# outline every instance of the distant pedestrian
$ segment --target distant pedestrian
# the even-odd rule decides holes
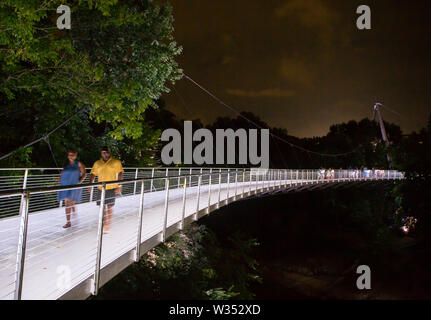
[[[319,171],[319,180],[324,180],[325,176],[325,169],[321,168]]]
[[[60,186],[64,186],[80,184],[82,183],[86,176],[86,172],[85,167],[83,163],[77,160],[77,151],[73,150],[68,150],[67,154],[67,158],[64,164],[63,169],[57,181]],[[70,190],[62,190],[58,192],[57,199],[59,202],[64,200],[65,204],[66,219],[66,223],[62,228],[67,228],[71,227],[71,223],[70,218],[71,212],[75,212],[75,204],[80,203],[82,193],[82,189],[74,189]]]
[[[119,180],[123,180],[123,173],[124,171],[120,160],[112,158],[109,148],[105,146],[101,150],[101,159],[95,162],[91,170],[90,183],[92,183],[97,175],[98,177],[98,181],[102,182]],[[113,207],[115,204],[115,198],[117,194],[121,193],[122,185],[116,184],[108,184],[106,187],[104,213],[104,223],[103,232],[106,233],[110,231],[110,226],[113,214]],[[102,187],[98,187],[97,200],[97,205],[100,205],[101,193]],[[91,186],[88,191],[91,192]]]

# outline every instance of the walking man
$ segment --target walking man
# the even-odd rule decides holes
[[[123,170],[121,162],[117,159],[112,158],[109,148],[105,146],[101,150],[101,159],[95,162],[92,168],[90,178],[90,183],[92,183],[97,175],[98,177],[98,181],[102,182],[118,180],[123,180]],[[113,207],[115,204],[115,195],[121,193],[122,186],[117,184],[108,184],[106,187],[105,199],[104,214],[104,221],[103,232],[107,234],[110,230],[110,226],[113,213]],[[97,205],[100,205],[101,191],[103,187],[99,186],[97,194]],[[88,191],[91,192],[91,186]]]

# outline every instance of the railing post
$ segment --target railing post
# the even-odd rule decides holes
[[[244,197],[245,185],[245,175],[246,169],[243,169],[243,173],[242,184],[242,197]]]
[[[217,208],[221,207],[220,206],[220,202],[221,190],[221,167],[219,170],[219,182],[218,195],[218,199]]]
[[[270,173],[269,174],[269,179],[270,183],[269,185],[271,188],[271,185],[273,190],[275,188],[274,179],[274,169],[271,169]]]
[[[230,168],[228,168],[227,183],[227,194],[226,203],[228,203],[230,187]]]
[[[274,186],[275,188],[278,187],[278,179],[279,181],[278,173],[279,173],[278,169],[275,169],[274,174]]]
[[[260,184],[259,185],[262,174],[260,169],[258,169],[258,176],[257,180],[258,178],[257,186],[257,190],[261,189]]]
[[[257,169],[256,173],[256,177],[255,190],[255,194],[257,194],[258,186],[258,180],[259,176],[258,172],[259,172]]]
[[[271,188],[272,182],[272,170],[270,169],[268,169],[267,179],[268,183],[267,189],[269,190]]]
[[[169,193],[169,179],[170,178],[166,177],[165,187],[166,187],[165,199],[164,212],[164,222],[163,229],[162,240],[163,242],[166,241],[166,233],[167,223],[168,211]]]
[[[268,172],[268,190],[271,189],[272,185],[272,169],[269,169]]]
[[[184,181],[183,199],[182,208],[182,218],[181,222],[180,229],[183,230],[184,226],[185,210],[186,198],[187,178],[185,176]]]
[[[150,188],[150,192],[153,192],[153,188],[154,174],[155,169],[153,168],[152,168],[151,183]]]
[[[278,171],[278,188],[281,188],[281,173],[280,169],[276,170]]]
[[[190,168],[189,175],[190,173],[189,187],[191,187],[192,181],[192,175],[191,177],[192,173],[192,168]]]
[[[268,191],[271,187],[271,173],[272,175],[271,169],[268,169],[267,176],[268,185],[267,187]]]
[[[237,199],[237,195],[238,179],[238,170],[236,167],[235,172],[235,200]]]
[[[212,169],[211,167],[209,177],[209,181],[208,198],[208,204],[207,213],[211,212],[210,211],[211,199],[211,190],[212,174]]]
[[[25,169],[23,180],[23,182],[22,189],[26,189],[28,176],[28,169]],[[25,199],[25,194],[24,192],[21,196],[20,207],[19,213],[21,216],[21,214]],[[61,205],[61,200],[60,203]]]
[[[144,197],[144,180],[142,180],[141,184],[140,203],[139,203],[138,220],[137,241],[136,246],[135,253],[135,257],[134,261],[137,262],[140,260],[140,251],[142,236],[143,213]]]
[[[134,190],[133,194],[136,194],[137,181],[135,181],[134,184]],[[135,179],[137,179],[138,175],[138,168],[136,168],[135,175]]]
[[[90,190],[90,195],[89,202],[92,202],[93,197],[94,187],[91,187]]]
[[[267,187],[268,191],[271,187],[271,169],[268,168],[267,175],[267,180],[268,184]]]
[[[98,220],[97,243],[97,247],[96,260],[95,271],[92,286],[92,294],[97,295],[98,293],[100,277],[101,258],[102,250],[103,233],[104,217],[105,198],[106,192],[106,184],[103,184],[102,186],[100,204]]]
[[[251,167],[249,173],[249,177],[248,192],[249,197],[251,194],[251,186],[252,176],[252,172]]]
[[[177,187],[180,188],[180,180],[181,172],[181,168],[179,168],[178,174],[178,178]]]
[[[269,169],[268,176],[268,188],[269,190],[272,186],[272,169]]]
[[[271,169],[271,170],[270,178],[272,187],[273,191],[275,189],[274,176],[274,169]]]
[[[193,217],[194,217],[195,222],[197,219],[198,221],[198,216],[200,200],[200,191],[202,175],[202,170],[201,168],[201,173],[199,174],[198,183],[198,188],[197,201],[196,212]]]
[[[26,249],[27,236],[28,226],[28,214],[30,194],[29,194],[28,190],[22,194],[23,199],[20,210],[20,214],[21,218],[20,221],[19,238],[17,251],[16,272],[14,300],[21,300],[23,283],[24,269]]]
[[[271,178],[272,174],[271,169],[268,169],[267,179],[268,183],[268,191],[271,187]]]

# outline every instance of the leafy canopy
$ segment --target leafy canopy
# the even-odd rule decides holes
[[[181,71],[173,58],[181,52],[181,48],[172,40],[173,25],[172,8],[167,1],[139,0],[124,1],[116,0],[75,0],[64,2],[56,0],[1,0],[0,5],[0,102],[9,108],[31,108],[34,104],[43,105],[57,115],[70,114],[76,109],[87,106],[90,118],[98,123],[107,123],[112,129],[110,133],[113,138],[120,140],[126,137],[135,139],[145,135],[144,112],[148,107],[155,107],[154,101],[169,90],[166,86],[167,81],[174,82],[181,78]],[[67,4],[71,9],[71,30],[59,30],[56,26],[57,19],[60,15],[55,12],[60,4]]]

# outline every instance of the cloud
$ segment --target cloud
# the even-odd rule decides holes
[[[320,0],[293,0],[287,2],[280,7],[278,7],[275,11],[276,16],[280,18],[288,17],[291,18],[296,18],[304,25],[310,27],[316,27],[326,26],[332,23],[336,17],[335,13]]]
[[[347,41],[345,33],[342,28],[339,28],[339,16],[336,11],[331,8],[322,0],[292,0],[286,2],[275,10],[275,16],[281,19],[294,23],[297,27],[301,29],[305,28],[312,32],[312,36],[314,40],[325,46],[331,46],[337,38],[342,37],[344,42]]]
[[[290,83],[299,85],[304,86],[310,86],[313,84],[313,80],[314,76],[311,70],[304,62],[299,59],[295,58],[283,58],[281,62],[279,71],[283,78],[287,79]]]
[[[274,89],[252,90],[230,89],[225,90],[229,93],[229,94],[240,97],[257,98],[284,98],[291,97],[295,95],[295,92],[292,90],[284,90],[277,88],[272,88]]]

